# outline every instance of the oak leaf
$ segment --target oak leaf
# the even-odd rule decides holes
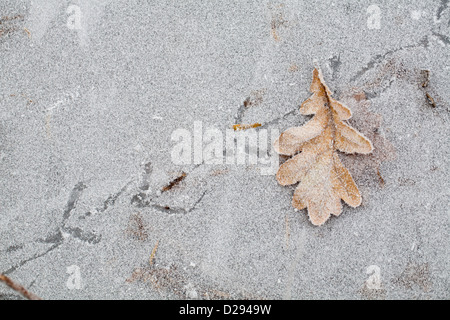
[[[303,126],[290,128],[281,134],[274,144],[274,148],[277,153],[293,157],[281,165],[276,176],[278,183],[282,185],[290,185],[300,182],[293,195],[292,205],[299,210],[307,208],[310,221],[315,225],[321,225],[327,221],[331,214],[338,216],[342,211],[341,199],[353,208],[361,205],[361,195],[350,173],[342,164],[336,150],[349,154],[357,153],[368,154],[372,152],[374,146],[366,137],[345,122],[353,116],[350,109],[333,98],[331,92],[325,83],[320,70],[314,68],[312,84],[309,90],[314,94],[301,105],[300,112],[305,115],[314,115],[314,117]]]

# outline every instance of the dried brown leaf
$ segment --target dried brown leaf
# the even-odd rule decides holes
[[[341,199],[353,208],[361,205],[361,195],[351,175],[341,162],[338,155],[337,150],[350,154],[357,153],[368,154],[373,151],[373,146],[370,140],[355,129],[344,122],[352,116],[350,109],[331,97],[331,92],[325,83],[319,70],[314,68],[313,79],[310,90],[314,94],[301,105],[300,112],[306,115],[313,114],[314,116],[311,120],[301,127],[290,128],[281,134],[274,144],[274,148],[279,154],[293,156],[293,157],[281,165],[276,176],[278,182],[282,185],[290,185],[299,182],[293,197],[292,205],[299,210],[307,208],[310,221],[315,225],[322,225],[332,214],[338,216],[342,211]]]

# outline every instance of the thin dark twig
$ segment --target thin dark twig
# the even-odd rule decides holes
[[[187,175],[185,172],[182,172],[181,175],[176,178],[170,182],[165,186],[163,187],[161,191],[163,192],[167,191],[171,189],[176,185],[180,183]]]

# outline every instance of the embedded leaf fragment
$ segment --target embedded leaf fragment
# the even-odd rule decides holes
[[[259,127],[262,125],[259,123],[256,123],[252,124],[237,124],[233,125],[233,130],[236,131],[245,130],[253,128]]]
[[[352,154],[356,153],[367,154],[371,153],[373,149],[372,143],[363,135],[344,121],[350,119],[352,114],[349,108],[331,97],[331,92],[325,83],[319,70],[314,68],[312,84],[309,90],[314,94],[301,105],[300,112],[305,115],[314,115],[314,117],[301,127],[290,128],[283,132],[274,144],[274,149],[280,154],[293,157],[281,165],[276,176],[278,183],[282,185],[291,185],[298,182],[292,201],[292,205],[299,210],[307,208],[310,221],[315,225],[321,225],[327,221],[331,215],[339,215],[342,211],[341,199],[350,206],[355,207],[361,205],[361,195],[350,173],[343,165],[336,151]]]

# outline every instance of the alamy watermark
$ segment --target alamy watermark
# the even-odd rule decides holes
[[[82,13],[80,7],[76,5],[71,5],[66,9],[66,13],[71,15],[67,17],[67,22],[66,24],[69,29],[74,30],[78,30],[82,29],[81,21],[82,17]]]
[[[275,174],[279,166],[279,156],[273,151],[272,146],[280,134],[278,129],[273,129],[269,130],[264,128],[243,130],[239,130],[227,129],[223,130],[213,127],[209,127],[204,130],[202,121],[194,121],[193,127],[193,131],[183,128],[179,128],[172,132],[171,139],[175,144],[172,149],[171,154],[171,159],[174,164],[179,165],[200,164],[219,165],[223,164],[228,165],[256,165],[260,170],[262,175],[270,175]]]
[[[374,290],[378,290],[382,288],[381,283],[381,270],[379,266],[375,265],[371,265],[366,269],[366,273],[370,275],[366,281],[366,288]]]
[[[82,287],[81,276],[80,267],[76,265],[72,265],[67,267],[66,271],[69,275],[69,276],[67,280],[66,285],[69,290],[80,290]]]
[[[375,29],[379,30],[381,27],[381,10],[379,6],[374,4],[370,5],[367,9],[367,14],[369,15],[367,21],[367,25],[368,29]]]

